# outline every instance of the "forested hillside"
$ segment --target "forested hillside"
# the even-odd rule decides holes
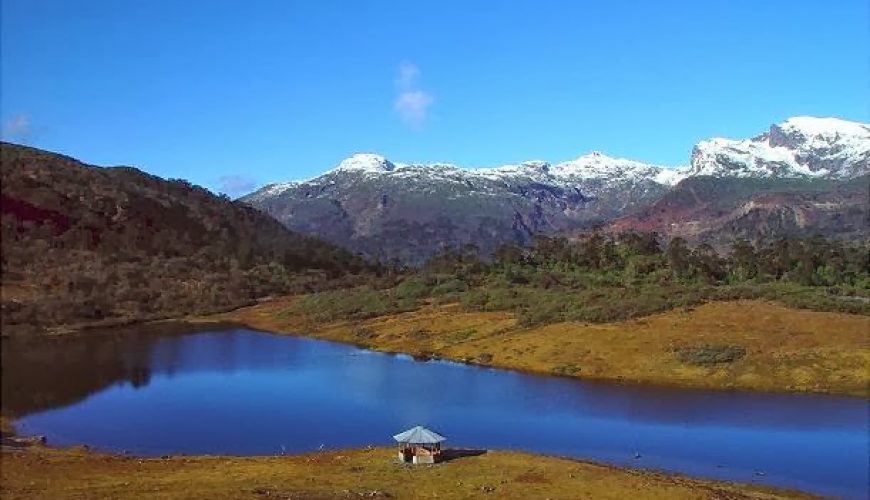
[[[254,209],[181,180],[164,180],[129,167],[101,168],[87,165],[68,157],[18,145],[2,143],[2,317],[4,334],[89,323],[113,323],[218,311],[250,303],[256,298],[278,293],[322,289],[370,270],[366,262],[346,251],[312,237],[292,233],[276,221]]]
[[[442,251],[419,270],[409,270],[395,288],[387,289],[362,288],[306,295],[294,304],[295,312],[323,321],[368,318],[417,309],[431,303],[445,304],[460,303],[466,310],[513,311],[522,326],[569,321],[607,322],[645,316],[675,308],[690,308],[705,302],[766,298],[792,307],[870,315],[870,255],[866,244],[852,245],[818,236],[805,238],[789,237],[772,238],[754,243],[739,238],[722,254],[708,244],[692,245],[677,236],[664,245],[658,233],[626,232],[616,235],[598,232],[573,239],[539,236],[528,249],[511,244],[501,247],[491,258],[483,259],[472,245]]]

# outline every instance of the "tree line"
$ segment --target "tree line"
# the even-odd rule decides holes
[[[577,270],[617,275],[625,282],[636,280],[689,283],[730,284],[749,282],[788,282],[808,286],[832,286],[841,285],[869,289],[870,254],[868,245],[852,245],[818,236],[804,238],[784,236],[753,242],[743,239],[735,239],[729,248],[717,249],[706,243],[692,245],[680,236],[663,243],[660,235],[654,232],[629,232],[613,234],[597,232],[575,238],[556,236],[537,236],[531,246],[526,247],[510,244],[502,246],[487,259],[482,257],[476,246],[470,244],[444,249],[428,261],[419,271],[423,274],[449,274],[469,278],[485,274],[498,274],[516,277],[521,275],[524,268],[549,271],[553,278]]]

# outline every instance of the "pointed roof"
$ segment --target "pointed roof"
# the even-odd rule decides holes
[[[393,436],[396,441],[401,443],[420,444],[435,444],[446,440],[447,439],[443,436],[422,426],[416,426],[412,428]]]

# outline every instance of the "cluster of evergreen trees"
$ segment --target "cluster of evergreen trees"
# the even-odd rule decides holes
[[[615,235],[595,233],[574,239],[562,237],[538,236],[530,247],[524,248],[514,245],[506,245],[500,248],[487,260],[482,259],[475,245],[446,249],[431,259],[422,269],[423,274],[451,274],[468,278],[487,273],[515,275],[525,268],[550,271],[556,274],[579,270],[616,274],[624,280],[675,281],[690,283],[725,284],[782,281],[808,286],[829,286],[844,285],[866,289],[870,288],[870,249],[867,245],[852,246],[818,236],[808,238],[780,237],[754,243],[741,239],[735,240],[728,249],[717,249],[706,243],[691,246],[685,239],[677,237],[664,244],[657,233],[627,232]]]

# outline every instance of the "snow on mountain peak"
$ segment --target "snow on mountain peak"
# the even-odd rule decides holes
[[[359,171],[369,173],[380,173],[393,171],[397,166],[382,156],[376,154],[364,153],[358,153],[341,161],[337,167],[332,171]]]
[[[553,169],[554,174],[559,177],[574,179],[606,179],[629,180],[637,181],[646,178],[662,184],[672,185],[683,178],[683,169],[677,168],[671,168],[639,162],[622,158],[613,158],[599,151],[594,151],[576,159],[557,164]]]
[[[505,173],[517,174],[525,172],[528,173],[532,172],[547,173],[550,168],[550,163],[542,160],[530,160],[521,162],[518,164],[509,164],[496,167],[482,168],[472,170],[479,173],[490,173],[494,174]]]
[[[684,167],[667,167],[609,156],[600,151],[593,151],[572,160],[554,164],[538,160],[487,168],[469,169],[446,163],[394,163],[377,154],[363,153],[353,155],[340,162],[330,173],[341,172],[363,174],[368,178],[375,179],[384,176],[394,179],[407,179],[427,185],[443,182],[480,186],[493,182],[515,185],[530,181],[565,188],[590,190],[609,189],[627,189],[634,185],[648,186],[650,182],[671,187],[687,177],[698,176],[733,177],[810,177],[845,179],[870,173],[870,125],[833,118],[798,116],[769,127],[768,131],[748,139],[740,140],[713,138],[699,142],[693,149],[690,166]],[[255,197],[277,196],[297,186],[317,181],[320,177],[297,183],[270,184],[250,196]]]
[[[546,161],[540,160],[529,160],[521,163],[520,165],[530,169],[541,170],[545,171],[549,169],[550,163]]]
[[[836,136],[845,137],[854,136],[866,140],[870,140],[870,126],[863,124],[830,117],[823,118],[819,117],[803,116],[790,118],[778,125],[779,129],[797,132],[808,137],[829,137]]]
[[[813,177],[850,178],[870,172],[870,126],[864,124],[832,118],[803,117],[790,118],[782,123],[771,126],[768,132],[747,140],[736,140],[716,138],[699,142],[693,150],[689,175],[735,176],[740,177]]]
[[[356,154],[342,161],[332,172],[363,172],[368,174],[407,177],[417,177],[448,178],[486,179],[494,181],[513,182],[519,177],[532,179],[538,182],[551,183],[567,186],[574,186],[588,180],[605,181],[609,184],[647,180],[667,185],[674,185],[685,177],[686,168],[672,168],[653,165],[631,160],[611,157],[599,151],[593,151],[575,159],[553,165],[546,161],[540,160],[532,160],[494,167],[465,169],[452,164],[436,163],[431,164],[409,163],[394,163],[377,154]]]
[[[299,182],[295,181],[285,182],[271,183],[264,186],[258,190],[243,197],[249,201],[257,202],[279,196],[285,192],[299,185]]]

